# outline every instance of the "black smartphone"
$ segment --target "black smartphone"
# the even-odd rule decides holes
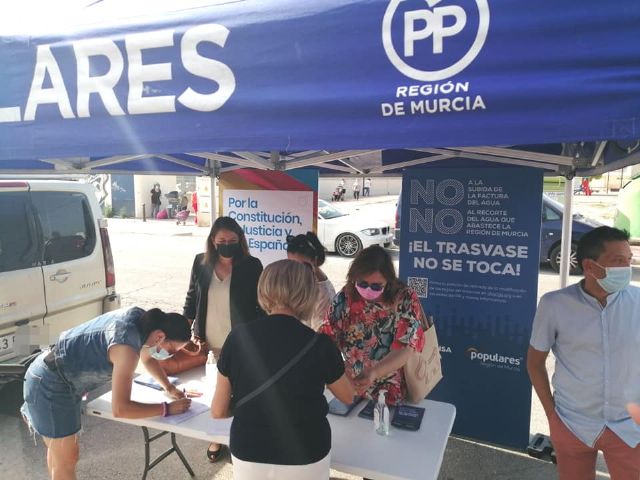
[[[376,402],[373,401],[373,400],[369,400],[371,401],[368,401],[364,408],[359,411],[358,415],[359,417],[369,419],[373,419],[374,411]]]
[[[329,403],[329,413],[336,415],[343,416],[347,416],[360,401],[362,397],[356,397],[351,404],[346,404],[342,402],[336,398],[333,398]]]
[[[421,407],[417,407],[406,405],[401,405],[396,408],[391,421],[391,425],[402,429],[416,431],[420,428],[425,409]]]

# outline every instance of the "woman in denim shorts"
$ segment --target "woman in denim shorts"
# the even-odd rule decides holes
[[[112,382],[112,403],[114,417],[139,418],[182,413],[190,407],[190,402],[179,389],[170,383],[158,361],[169,357],[186,345],[192,333],[187,318],[177,313],[165,313],[158,309],[144,310],[137,307],[107,313],[62,333],[57,343],[38,357],[27,370],[24,387],[24,402],[21,411],[30,428],[43,437],[47,450],[47,466],[52,479],[74,479],[79,453],[77,437],[81,427],[81,405],[83,394],[109,382]],[[176,399],[170,403],[144,404],[131,400],[132,381],[139,359],[170,396]]]

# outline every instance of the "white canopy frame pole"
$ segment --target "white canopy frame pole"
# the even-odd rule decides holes
[[[560,276],[560,288],[564,288],[568,285],[570,270],[570,263],[572,239],[573,200],[574,184],[574,178],[572,174],[569,179],[568,175],[565,181],[564,204],[564,210],[562,226],[561,249]]]
[[[211,226],[216,221],[219,215],[219,198],[218,181],[220,173],[220,162],[217,160],[209,160],[210,164],[212,164],[211,172],[209,175],[210,185],[211,199],[210,201],[211,211],[210,215],[211,219]]]

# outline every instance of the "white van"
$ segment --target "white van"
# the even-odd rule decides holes
[[[120,297],[115,292],[115,275],[107,228],[92,186],[74,181],[38,181],[0,180],[0,387],[24,371],[23,360],[36,350],[54,343],[62,331],[91,319],[103,313],[120,307]]]

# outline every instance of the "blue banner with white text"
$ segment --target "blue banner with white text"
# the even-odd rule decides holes
[[[521,145],[609,139],[634,140],[640,136],[640,27],[640,4],[637,0],[561,2],[542,0],[525,4],[510,0],[271,0],[262,2],[183,0],[150,2],[94,2],[81,8],[31,0],[0,5],[0,161],[19,162],[36,159],[152,153],[255,151],[287,151]]]
[[[402,192],[400,275],[420,296],[425,312],[434,316],[441,352],[444,378],[428,398],[453,403],[458,410],[453,433],[492,443],[523,449],[529,442],[531,388],[526,369],[526,354],[537,301],[542,195],[542,171],[530,168],[430,168],[404,171]]]

